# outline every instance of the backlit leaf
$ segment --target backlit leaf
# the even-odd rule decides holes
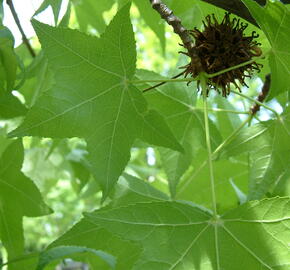
[[[259,6],[255,1],[247,0],[242,0],[246,5],[257,22],[266,35],[272,47],[269,58],[272,79],[271,82],[271,88],[268,100],[278,95],[283,92],[290,90],[290,55],[289,51],[290,35],[290,12],[285,5],[278,1],[272,2],[268,0],[265,7]]]
[[[124,169],[130,157],[130,149],[136,138],[140,138],[150,143],[182,151],[182,148],[177,141],[161,115],[153,110],[148,110],[146,101],[138,89],[126,82],[134,75],[136,58],[135,43],[131,24],[129,18],[129,4],[119,11],[100,39],[86,35],[74,30],[59,28],[54,28],[34,21],[33,24],[50,64],[55,72],[55,85],[41,96],[29,112],[23,124],[13,132],[11,136],[20,136],[31,135],[56,138],[75,137],[84,137],[88,144],[89,157],[93,170],[93,174],[102,187],[104,198],[108,195]]]
[[[31,217],[35,217],[49,214],[50,211],[43,201],[40,193],[34,183],[21,172],[21,169],[23,161],[23,147],[20,139],[11,143],[2,154],[0,161],[0,237],[4,246],[8,253],[8,259],[11,260],[23,255],[24,249],[24,240],[22,224],[23,216]],[[17,270],[21,269],[26,270],[31,270],[32,268],[31,262],[17,262],[17,261],[9,266],[9,270]]]
[[[222,156],[232,156],[239,155],[243,153],[250,153],[250,164],[249,187],[249,199],[260,199],[269,190],[272,185],[281,180],[287,181],[290,176],[290,171],[289,167],[290,161],[290,128],[289,130],[290,113],[288,109],[284,114],[282,114],[280,119],[264,122],[245,129],[237,135],[237,137],[225,147]]]
[[[290,237],[288,229],[290,225],[290,218],[289,213],[290,203],[289,198],[275,198],[267,200],[249,202],[217,218],[199,208],[190,205],[177,202],[161,202],[143,203],[107,210],[102,210],[86,215],[85,219],[94,223],[96,227],[100,226],[126,239],[142,244],[143,252],[133,269],[144,270],[165,270],[169,269],[182,270],[188,269],[197,270],[233,270],[256,269],[275,269],[284,270],[289,269],[289,244]]]

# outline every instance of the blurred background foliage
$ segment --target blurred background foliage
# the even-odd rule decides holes
[[[56,239],[81,218],[82,212],[100,208],[101,196],[100,189],[92,177],[87,159],[86,143],[81,139],[77,138],[57,140],[26,137],[23,140],[25,151],[25,156],[22,172],[34,182],[40,190],[46,203],[55,212],[46,216],[35,218],[23,218],[26,250],[30,252],[42,250],[50,243]],[[25,111],[33,105],[38,97],[53,85],[53,71],[49,67],[45,57],[40,50],[40,44],[35,36],[29,39],[38,55],[33,59],[23,43],[13,49],[13,36],[9,30],[13,23],[11,20],[11,25],[2,25],[0,31],[0,39],[5,39],[7,47],[0,46],[0,50],[9,50],[9,61],[15,63],[13,68],[17,71],[13,86],[4,84],[5,78],[1,78],[1,96],[6,88],[13,87],[11,104],[15,104],[15,111],[0,115],[0,133],[2,138],[19,124]],[[182,50],[179,38],[150,7],[148,0],[134,0],[131,10],[131,17],[135,34],[137,50],[137,68],[150,70],[167,77],[175,75],[180,72],[179,68],[188,63],[185,55],[177,53]],[[36,1],[34,13],[37,19],[41,20],[45,17],[50,17],[53,24],[78,29],[91,35],[100,36],[120,6],[129,0],[91,0],[51,1]],[[126,173],[137,176],[170,196],[167,180],[170,163],[163,159],[165,149],[155,148],[136,140]],[[242,201],[247,191],[248,155],[244,154],[229,160],[221,160],[215,163],[217,178],[217,195],[222,202],[219,210],[223,211]],[[202,133],[190,134],[189,140],[195,140],[194,159],[180,174],[180,188],[176,195],[178,199],[188,200],[208,206],[210,199],[207,168],[196,171],[205,158],[205,151]],[[202,19],[208,14],[215,13],[219,21],[223,16],[225,11],[198,0],[167,0],[165,1],[182,20],[186,28],[202,27]],[[246,114],[222,113],[211,111],[210,116],[213,134],[219,145],[248,115]],[[230,95],[228,99],[222,98],[212,91],[209,99],[210,107],[247,112],[252,104],[238,96]],[[247,82],[250,87],[241,89],[246,95],[256,98],[261,89],[265,75],[270,71],[266,61],[262,61],[264,65],[262,72]],[[196,119],[202,114],[202,104],[194,82],[186,89],[191,99],[191,105],[196,107]],[[269,105],[281,113],[290,99],[287,92],[270,101]],[[250,25],[247,30],[249,36],[254,29],[260,34],[259,40],[262,44],[262,49],[266,51],[269,45],[265,36],[257,27]],[[112,197],[123,197],[130,187],[121,180]],[[262,108],[252,123],[271,119],[271,114]],[[162,109],[161,96],[148,95],[149,103]],[[272,187],[276,195],[290,194],[290,184],[286,188]],[[0,147],[0,155],[6,148],[10,142],[1,138]],[[22,0],[14,0],[15,6],[19,13],[23,12],[18,5]],[[3,247],[2,256],[6,257]],[[203,190],[197,194],[194,190]],[[5,105],[0,100],[0,107]],[[0,68],[5,69],[3,62]],[[3,9],[0,15],[3,19]],[[168,84],[167,88],[174,87]],[[9,12],[6,5],[5,10]],[[174,94],[178,97],[178,92]]]

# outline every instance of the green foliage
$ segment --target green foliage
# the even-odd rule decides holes
[[[8,253],[11,260],[23,254],[24,248],[24,239],[22,225],[22,220],[23,216],[33,217],[45,215],[49,214],[51,212],[45,204],[42,199],[39,191],[33,182],[20,171],[23,161],[23,147],[20,140],[12,141],[2,154],[0,160],[0,234],[2,242]],[[19,269],[31,269],[31,261],[27,262],[18,262],[11,265],[10,270]]]
[[[265,8],[259,7],[257,3],[247,0],[243,0],[257,21],[261,28],[263,30],[272,46],[269,58],[270,68],[271,66],[272,80],[271,89],[272,89],[268,98],[272,98],[281,93],[290,90],[290,74],[289,65],[290,61],[289,48],[290,37],[287,33],[289,29],[290,25],[289,11],[286,6],[278,1],[274,3],[268,1]]]
[[[87,36],[76,31],[64,29],[55,29],[34,21],[34,26],[52,67],[57,71],[56,82],[53,88],[45,93],[32,108],[23,124],[10,135],[14,136],[35,135],[56,138],[72,137],[76,136],[86,138],[90,155],[89,158],[94,169],[93,173],[104,191],[104,198],[108,195],[130,158],[130,148],[135,138],[139,137],[149,142],[178,150],[182,150],[161,116],[154,111],[146,109],[147,105],[140,92],[132,85],[127,84],[126,80],[131,78],[134,72],[136,55],[134,49],[135,45],[132,28],[128,16],[129,6],[127,5],[116,16],[100,39]],[[79,96],[78,91],[82,91],[82,96]],[[92,126],[96,126],[92,133]],[[81,46],[86,43],[88,47]],[[62,57],[55,57],[62,54]]]
[[[59,247],[53,248],[46,251],[41,254],[40,257],[38,265],[37,270],[43,270],[45,267],[47,265],[54,260],[64,257],[66,257],[72,254],[77,253],[83,253],[88,252],[92,253],[96,256],[100,257],[112,268],[110,269],[114,269],[115,265],[115,261],[114,257],[101,251],[98,251],[93,249],[81,247],[73,246],[61,246]]]
[[[46,9],[50,6],[51,6],[53,12],[55,24],[56,26],[58,21],[61,6],[62,2],[62,0],[44,0],[41,5],[37,10],[34,15],[37,15]]]
[[[290,20],[289,7],[278,1],[267,1],[265,8],[250,0],[242,0],[260,28],[250,24],[246,34],[257,31],[264,56],[255,60],[265,67],[246,82],[250,88],[241,88],[242,94],[230,95],[226,100],[213,90],[205,98],[204,74],[200,73],[201,84],[186,78],[168,79],[181,72],[179,68],[191,61],[188,57],[177,52],[186,50],[179,45],[179,38],[151,6],[149,0],[70,0],[63,18],[59,17],[62,0],[44,0],[35,13],[40,20],[44,10],[52,7],[55,28],[33,19],[32,23],[40,44],[33,37],[30,41],[37,57],[31,58],[25,43],[14,49],[14,38],[7,26],[0,27],[0,267],[9,270],[54,270],[58,263],[70,259],[88,264],[90,269],[115,270],[176,270],[289,269],[290,187],[290,167],[289,54]],[[218,20],[222,19],[225,11],[201,0],[164,0],[187,29],[202,28],[205,16],[213,12]],[[269,71],[271,75],[270,94],[260,104],[260,109],[254,116],[251,111]],[[4,12],[0,1],[0,18],[2,23]],[[229,2],[218,3],[231,9]],[[147,90],[162,81],[167,83]]]
[[[270,269],[277,266],[281,269],[288,269],[289,260],[285,228],[289,227],[289,199],[274,199],[250,202],[229,212],[217,219],[212,218],[211,214],[191,205],[175,202],[160,202],[140,203],[110,210],[101,210],[94,213],[85,215],[88,220],[122,237],[142,244],[143,252],[133,269],[201,269],[230,269],[234,265],[236,269]],[[269,249],[275,249],[275,257],[270,254]]]

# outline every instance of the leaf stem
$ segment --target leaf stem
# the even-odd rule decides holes
[[[248,65],[262,58],[263,58],[269,54],[271,50],[268,51],[261,55],[250,60],[239,64],[235,66],[230,67],[215,73],[211,74],[206,73],[206,75],[204,75],[208,78],[212,78],[220,75],[235,69]]]
[[[192,77],[188,78],[177,79],[173,77],[174,78],[166,79],[162,79],[142,80],[133,80],[127,82],[129,83],[135,84],[150,83],[160,83],[164,84],[168,82],[189,82],[201,80],[199,75],[193,78]],[[204,73],[205,72],[202,73],[204,77],[209,78],[209,79],[220,75],[227,72],[252,63],[258,60],[259,59],[263,58],[270,53],[271,50],[268,51],[260,56],[254,58],[248,61],[242,63],[238,65],[228,68],[212,74]],[[156,87],[153,87],[149,89],[145,89],[146,91],[150,90]],[[175,77],[179,77],[179,74],[175,76]]]
[[[127,82],[130,83],[135,84],[152,83],[158,83],[175,82],[187,82],[196,81],[200,79],[197,77],[194,78],[190,78],[174,79],[160,79],[144,80],[132,80]]]
[[[16,11],[14,6],[12,0],[7,0],[6,2],[10,9],[15,22],[22,36],[23,41],[31,55],[34,59],[36,56],[36,55],[26,36],[22,27]]]
[[[203,73],[200,74],[200,79],[203,97],[204,109],[204,119],[205,125],[206,141],[208,156],[208,160],[210,177],[211,189],[212,205],[214,218],[218,217],[217,216],[216,200],[215,187],[214,175],[212,159],[212,154],[210,138],[209,122],[208,117],[208,113],[207,92],[207,84],[206,82],[207,78]]]
[[[280,119],[280,115],[275,110],[261,102],[253,98],[243,94],[237,91],[233,90],[231,90],[231,92],[236,94],[249,100],[261,106],[262,106],[267,109],[271,111],[276,115],[277,119]]]
[[[232,133],[232,134],[227,137],[215,150],[212,154],[212,155],[211,159],[215,159],[217,154],[229,143],[232,141],[241,130],[244,126],[245,126],[252,120],[253,116],[254,115],[250,115],[247,119],[243,121],[241,125],[235,130]]]
[[[247,114],[248,116],[249,112],[250,111],[241,111],[229,110],[217,108],[208,108],[208,111],[215,112],[227,113],[240,114]],[[193,111],[196,110],[204,111],[204,108],[195,107],[191,107],[191,108]]]
[[[227,137],[214,151],[211,155],[211,160],[213,160],[217,158],[217,154],[229,143],[231,142],[244,126],[246,126],[249,121],[253,118],[253,115],[250,115],[237,129],[232,132],[232,134]],[[195,178],[206,165],[209,162],[206,160],[204,160],[198,168],[199,169],[195,169],[195,172],[193,176],[188,180],[184,181],[184,184],[177,193],[177,195],[182,192],[184,191],[184,190],[192,180],[193,179]]]

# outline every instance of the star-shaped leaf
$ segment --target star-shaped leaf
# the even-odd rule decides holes
[[[140,203],[110,210],[102,210],[89,214],[85,214],[85,219],[94,223],[125,239],[130,239],[143,245],[143,253],[132,269],[145,270],[200,270],[233,270],[255,269],[272,270],[276,269],[283,270],[289,269],[289,244],[290,237],[289,233],[290,219],[289,213],[290,207],[290,198],[274,198],[261,201],[249,202],[231,211],[220,217],[214,218],[210,213],[188,204],[177,202],[162,202]]]
[[[41,96],[29,112],[23,124],[10,135],[19,136],[31,135],[56,138],[73,137],[82,137],[86,139],[88,146],[89,156],[93,169],[94,176],[99,182],[103,190],[103,196],[106,197],[123,171],[130,157],[130,149],[135,139],[140,138],[150,143],[182,151],[182,147],[178,143],[163,118],[156,111],[148,110],[146,101],[139,90],[127,82],[133,76],[135,71],[136,53],[134,37],[131,23],[129,17],[129,5],[125,5],[116,15],[100,39],[72,30],[60,28],[54,28],[34,21],[33,24],[50,64],[55,72],[55,85]]]
[[[31,180],[24,175],[21,171],[23,160],[23,148],[21,140],[17,140],[10,143],[10,144],[2,154],[0,160],[0,237],[4,246],[8,253],[9,261],[23,255],[24,247],[24,241],[22,223],[23,216],[34,217],[45,215],[50,213],[50,211],[43,201],[40,192]],[[33,268],[30,263],[26,261],[24,262],[17,262],[10,265],[9,270],[20,270],[18,269],[29,270]]]
[[[261,199],[264,195],[275,182],[286,182],[290,176],[290,170],[289,166],[290,162],[290,130],[289,126],[290,118],[290,111],[288,110],[280,116],[280,119],[266,121],[248,128],[239,133],[237,137],[224,148],[222,155],[228,158],[230,156],[234,156],[249,152],[250,154],[249,197],[251,199]]]
[[[118,258],[115,270],[130,269],[138,258],[141,251],[138,245],[123,240],[100,227],[96,227],[94,223],[86,219],[83,219],[75,225],[72,229],[67,232],[48,247],[48,251],[44,253],[50,253],[51,247],[53,251],[58,246],[76,245],[97,250],[101,250],[107,253],[109,253]],[[153,187],[147,182],[127,174],[123,174],[120,178],[115,190],[111,203],[105,207],[110,208],[122,205],[129,205],[134,203],[158,201],[168,200],[168,197],[163,193]],[[91,267],[96,266],[92,269],[107,269],[97,264],[95,256],[89,255],[85,257],[73,256],[74,259],[80,260],[89,263]]]
[[[266,35],[272,47],[269,58],[272,79],[271,84],[271,90],[268,99],[270,99],[278,95],[283,92],[290,90],[290,55],[289,51],[290,35],[290,12],[287,6],[278,1],[274,2],[268,1],[266,6],[262,7],[254,1],[250,0],[243,0],[243,1]]]
[[[188,168],[201,146],[205,146],[205,132],[203,111],[198,109],[196,106],[197,91],[183,84],[177,83],[172,83],[154,89],[154,91],[148,91],[145,96],[150,106],[159,111],[166,119],[169,125],[174,132],[179,141],[183,146],[185,150],[184,153],[173,151],[169,149],[160,149],[162,162],[167,175],[171,194],[174,198],[176,192],[176,188],[181,177]],[[214,123],[210,119],[211,142],[214,150],[222,141],[222,138]],[[153,72],[145,70],[137,70],[136,77],[143,80],[150,79],[162,79],[163,77]],[[139,88],[144,89],[151,85],[142,86]]]
[[[54,17],[55,25],[57,25],[58,20],[61,7],[62,3],[62,0],[44,0],[40,7],[37,10],[34,15],[34,16],[37,15],[48,8],[50,6],[51,6],[53,13]]]
[[[93,0],[71,0],[74,6],[74,7],[79,25],[81,31],[86,32],[88,28],[89,25],[95,28],[99,33],[103,33],[106,27],[106,25],[105,21],[103,17],[103,12],[112,8],[113,4],[114,4],[114,0],[97,0],[99,1]]]
[[[131,268],[134,263],[137,259],[140,254],[140,249],[138,245],[122,239],[115,235],[100,227],[98,227],[90,221],[83,219],[76,224],[68,231],[48,247],[48,251],[57,247],[62,246],[71,246],[73,245],[80,246],[96,250],[101,250],[114,256],[118,258],[115,269],[119,270]],[[84,261],[96,266],[95,270],[96,269],[106,269],[100,260],[97,260],[96,256],[92,254],[88,254],[85,258],[78,255],[70,256],[76,260]]]

